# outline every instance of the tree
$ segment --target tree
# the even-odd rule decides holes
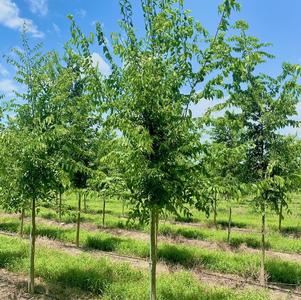
[[[93,167],[95,170],[95,163],[97,150],[96,145],[97,134],[102,125],[101,76],[97,68],[93,67],[91,55],[89,49],[89,45],[94,36],[86,37],[74,23],[72,16],[70,16],[71,24],[71,38],[65,46],[65,51],[63,59],[57,61],[58,82],[61,86],[56,95],[57,103],[62,109],[58,111],[57,122],[61,127],[64,133],[59,144],[61,151],[63,162],[61,167],[65,172],[69,174],[70,186],[76,192],[78,197],[77,218],[76,245],[79,246],[80,229],[81,209],[82,195],[88,190],[88,181],[92,174]],[[63,98],[60,96],[63,90]]]
[[[246,35],[246,31],[249,27],[243,22],[237,22],[236,27],[241,29],[241,35],[232,38],[234,52],[232,68],[232,82],[226,85],[229,92],[229,97],[228,104],[233,106],[239,109],[238,115],[242,122],[245,129],[245,133],[242,137],[242,143],[248,143],[246,160],[244,164],[244,181],[251,184],[254,195],[254,202],[261,212],[261,222],[262,226],[261,235],[261,257],[260,280],[262,284],[265,284],[265,250],[266,210],[267,206],[275,207],[275,203],[276,199],[274,191],[275,185],[282,185],[280,178],[275,172],[276,162],[277,160],[281,161],[280,157],[275,156],[276,150],[284,136],[278,131],[288,126],[297,126],[298,122],[293,120],[293,116],[296,115],[296,106],[299,100],[300,88],[298,81],[300,74],[300,66],[285,63],[281,74],[275,78],[262,74],[256,74],[256,67],[272,56],[262,50],[268,44],[260,43],[258,39]]]
[[[228,19],[233,8],[238,9],[236,1],[225,1],[220,7],[221,18],[215,36],[211,37],[201,24],[195,21],[184,8],[184,1],[169,0],[165,1],[141,1],[145,30],[144,34],[141,38],[136,33],[132,17],[133,13],[131,1],[123,0],[120,4],[122,17],[121,26],[125,34],[112,34],[112,44],[114,55],[110,51],[100,24],[96,25],[98,43],[103,47],[103,52],[112,69],[112,74],[105,79],[105,92],[112,111],[107,124],[123,134],[126,153],[115,158],[120,164],[127,163],[125,170],[124,179],[131,194],[130,199],[132,206],[131,216],[150,223],[150,243],[151,299],[156,299],[157,226],[159,213],[165,210],[175,213],[182,211],[188,214],[190,209],[185,204],[191,204],[199,193],[195,177],[198,167],[197,158],[200,152],[199,137],[196,121],[192,117],[190,107],[191,103],[197,103],[203,98],[222,97],[222,91],[215,87],[221,84],[223,78],[221,70],[226,63],[223,59],[229,48],[224,42],[224,34],[228,28]],[[205,88],[197,92],[208,74],[213,74],[212,79],[205,82]],[[115,55],[120,63],[115,63]]]
[[[16,81],[25,87],[25,93],[17,93],[17,96],[23,101],[15,104],[16,107],[13,118],[3,137],[5,146],[5,150],[11,151],[11,153],[6,153],[9,157],[13,157],[12,164],[13,167],[5,170],[5,175],[8,178],[14,178],[16,185],[16,192],[11,194],[7,191],[4,193],[7,203],[19,202],[23,207],[24,202],[30,202],[31,213],[30,252],[30,273],[28,287],[29,292],[34,293],[34,265],[35,259],[36,219],[36,211],[38,202],[48,199],[53,199],[53,187],[57,173],[57,158],[51,146],[55,138],[56,133],[55,128],[52,123],[51,113],[49,108],[51,98],[49,94],[52,86],[48,76],[49,66],[51,66],[53,57],[51,53],[44,55],[41,52],[41,44],[31,47],[24,31],[22,35],[22,50],[17,48],[12,50],[17,58],[7,57],[8,61],[16,68]]]
[[[242,167],[246,154],[246,145],[241,143],[241,137],[243,133],[243,125],[240,118],[235,111],[226,110],[223,116],[217,117],[212,116],[209,121],[211,126],[210,135],[210,139],[211,143],[207,146],[206,155],[204,159],[205,171],[205,178],[203,181],[203,197],[211,197],[212,200],[210,201],[213,205],[214,220],[216,220],[216,209],[218,197],[222,197],[228,202],[229,210],[227,242],[230,244],[230,239],[232,215],[231,199],[240,199],[243,183],[241,180]],[[201,199],[202,204],[208,202],[208,201]]]
[[[274,181],[273,186],[273,195],[275,199],[273,200],[274,208],[278,215],[279,220],[278,223],[278,229],[280,233],[282,229],[283,211],[285,207],[289,212],[289,204],[291,193],[297,190],[300,185],[300,179],[301,181],[300,172],[300,162],[301,154],[300,141],[293,136],[279,136],[277,141],[277,145],[273,149],[271,156],[273,161],[273,176],[278,179]]]

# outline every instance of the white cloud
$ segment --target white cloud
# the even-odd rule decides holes
[[[47,15],[48,11],[48,5],[47,0],[26,0],[28,1],[30,6],[30,10],[34,13],[43,16]]]
[[[22,31],[24,25],[25,27],[27,32],[32,34],[35,37],[43,37],[43,33],[39,31],[37,27],[31,19],[24,18],[20,17],[20,11],[18,7],[15,3],[10,0],[0,0],[0,24],[1,24],[9,28],[18,30]]]
[[[111,74],[111,69],[110,67],[99,54],[94,52],[93,54],[92,52],[92,59],[93,65],[94,67],[98,67],[100,71],[103,75],[107,76]]]
[[[58,34],[62,33],[61,32],[61,29],[59,27],[56,23],[52,23],[53,30]]]
[[[0,65],[0,75],[4,76],[4,77],[8,75],[9,73],[7,69],[1,64]]]
[[[87,16],[87,11],[81,8],[82,9],[78,9],[75,11],[76,15],[80,17],[81,18],[85,18],[86,14]]]
[[[2,92],[8,95],[12,95],[14,90],[17,90],[17,86],[15,84],[13,80],[9,79],[2,79],[4,80],[0,80],[0,93]]]

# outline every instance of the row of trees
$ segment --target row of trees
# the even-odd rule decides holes
[[[299,83],[300,66],[285,63],[281,75],[275,78],[257,72],[257,66],[273,57],[263,50],[268,45],[247,34],[248,26],[244,21],[230,22],[231,11],[240,9],[236,0],[225,0],[219,7],[220,18],[215,34],[211,34],[184,9],[184,0],[140,0],[145,27],[143,35],[137,33],[133,19],[133,10],[130,0],[121,0],[120,5],[122,18],[120,22],[121,32],[112,34],[110,47],[100,24],[96,23],[96,34],[84,35],[71,16],[71,39],[65,44],[63,56],[53,52],[42,54],[40,44],[32,48],[23,34],[23,49],[13,49],[14,55],[6,58],[16,67],[16,80],[25,87],[25,93],[16,93],[20,101],[8,102],[2,112],[0,156],[1,160],[0,179],[1,204],[7,210],[20,212],[23,217],[25,209],[31,211],[31,249],[29,291],[34,293],[35,220],[37,207],[46,201],[53,201],[68,188],[78,193],[78,204],[76,245],[79,245],[81,201],[85,191],[90,190],[116,196],[130,204],[130,217],[150,224],[150,298],[156,300],[157,233],[160,213],[189,214],[192,205],[209,214],[212,206],[215,217],[218,199],[222,197],[229,202],[228,239],[230,243],[231,215],[231,201],[247,193],[251,196],[262,217],[262,248],[261,283],[265,282],[264,262],[265,256],[265,227],[266,209],[269,205],[279,213],[281,222],[283,207],[287,205],[289,193],[299,186],[301,144],[296,138],[282,134],[280,130],[288,126],[299,126],[294,119],[301,90]],[[96,40],[111,67],[111,74],[104,77],[94,65],[90,49]],[[203,99],[221,99],[222,101],[201,117],[194,117],[191,108],[192,104],[201,104]],[[205,128],[210,130],[210,137],[205,140],[202,136]]]

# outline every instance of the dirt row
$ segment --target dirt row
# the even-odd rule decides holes
[[[27,291],[27,279],[26,275],[18,273],[13,273],[8,271],[4,269],[0,269],[0,300],[95,300],[100,299],[93,297],[93,295],[86,293],[85,295],[82,291],[75,289],[67,288],[57,285],[46,283],[40,278],[36,278],[36,286],[34,295],[29,294]]]

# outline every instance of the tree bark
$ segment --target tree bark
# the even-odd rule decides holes
[[[266,228],[265,230],[266,222],[266,208],[265,201],[262,205],[262,219],[261,238],[261,258],[260,277],[260,282],[263,286],[264,285],[266,284],[265,269],[265,234]]]
[[[279,232],[281,232],[282,226],[282,221],[283,215],[282,217],[283,207],[283,203],[282,198],[280,202],[279,217],[279,221],[278,228]]]
[[[150,266],[150,300],[155,300],[157,299],[156,292],[156,274],[157,254],[157,236],[156,227],[158,215],[157,210],[154,206],[150,211],[150,260],[149,264]]]
[[[62,208],[62,194],[60,190],[59,192],[59,222],[61,222]]]
[[[36,230],[36,225],[35,221],[36,215],[36,200],[33,196],[31,203],[31,222],[30,241],[30,264],[29,277],[28,288],[28,292],[33,294],[34,292],[34,286],[35,266],[35,250]]]
[[[87,213],[87,208],[86,197],[86,193],[83,194],[84,206],[84,212]]]
[[[227,238],[227,242],[230,246],[231,227],[232,225],[232,208],[230,205],[229,209],[229,213],[228,224],[228,231]]]
[[[159,215],[157,211],[156,216],[156,250],[157,248],[158,243],[158,239],[159,225]]]
[[[102,224],[104,228],[105,226],[105,211],[106,205],[106,201],[104,198],[103,202],[102,215]]]
[[[23,238],[24,226],[24,219],[25,211],[23,207],[22,207],[21,211],[20,220],[20,237]]]
[[[77,223],[76,240],[76,246],[79,247],[79,243],[80,229],[80,225],[81,209],[81,192],[78,192],[78,206],[77,219]]]

